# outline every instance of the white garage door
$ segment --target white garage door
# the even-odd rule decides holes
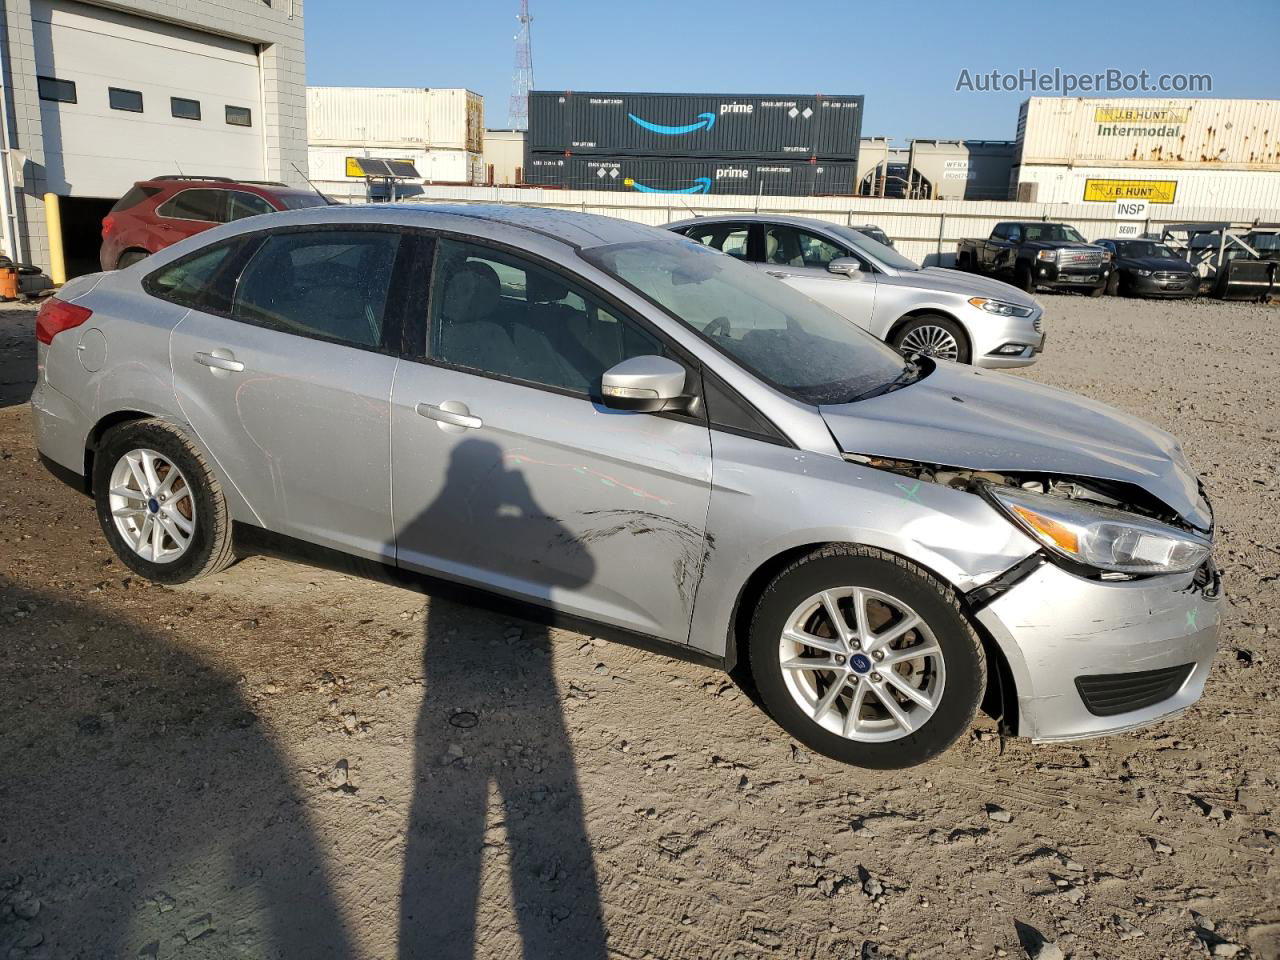
[[[35,0],[32,11],[37,76],[70,83],[42,82],[41,111],[49,191],[65,196],[120,197],[135,181],[163,174],[215,175],[254,180],[265,179],[260,70],[257,51],[251,44],[66,0]],[[228,107],[238,108],[231,113],[241,124],[228,123]]]

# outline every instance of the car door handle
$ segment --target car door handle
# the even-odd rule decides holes
[[[777,278],[786,278],[792,275],[788,273],[789,272],[772,270],[765,270],[767,275]]]
[[[418,403],[415,411],[420,415],[444,424],[473,429],[483,427],[483,422],[481,418],[471,415],[466,405],[456,401],[446,401],[442,405],[437,405]]]
[[[235,372],[241,372],[245,369],[243,362],[219,356],[205,352],[195,352],[193,359],[198,363],[214,369]]]

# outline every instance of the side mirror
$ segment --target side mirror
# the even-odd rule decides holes
[[[834,274],[842,275],[850,277],[856,276],[862,272],[862,267],[860,261],[853,257],[841,257],[833,260],[828,264],[828,271]]]
[[[668,358],[654,355],[643,355],[620,362],[604,373],[602,379],[602,393],[604,406],[614,409],[641,412],[654,412],[682,409],[689,399],[685,394],[686,371],[682,365]]]

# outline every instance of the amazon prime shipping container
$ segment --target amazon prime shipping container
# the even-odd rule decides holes
[[[717,157],[790,160],[818,158],[856,162],[861,131],[863,96],[610,93],[534,91],[530,95],[530,118],[527,142],[530,153],[553,152],[598,156]]]
[[[660,194],[714,194],[780,196],[847,195],[853,194],[856,165],[851,162],[766,161],[718,158],[686,159],[631,157],[566,157],[561,154],[530,154],[526,158],[525,182],[533,185]]]

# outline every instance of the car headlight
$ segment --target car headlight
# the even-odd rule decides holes
[[[1004,301],[978,297],[967,300],[971,305],[986,312],[1001,316],[1028,317],[1035,313],[1034,308],[1024,306]]]
[[[986,491],[1011,520],[1054,554],[1077,564],[1099,570],[1141,575],[1189,572],[1200,566],[1212,550],[1209,542],[1186,531],[1131,513],[1087,502],[1034,493],[1019,488],[988,486]]]
[[[1056,260],[1058,252],[1055,248],[1054,250],[1041,250],[1037,252],[1037,259],[1050,261],[1051,260]]]
[[[1136,275],[1144,277],[1148,277],[1152,275],[1152,271],[1145,269],[1136,269],[1133,271]]]

